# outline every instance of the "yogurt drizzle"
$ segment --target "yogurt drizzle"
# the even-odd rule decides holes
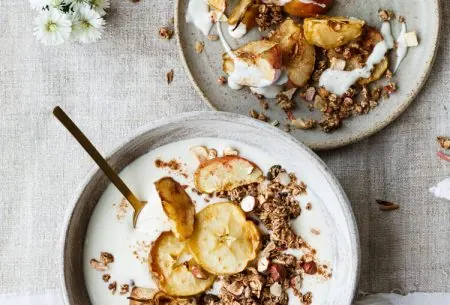
[[[235,23],[234,25],[229,25],[228,28],[229,35],[233,38],[238,39],[243,37],[247,32],[247,26],[242,22],[236,27]]]
[[[324,87],[329,91],[340,96],[347,92],[350,88],[358,79],[370,77],[372,71],[376,64],[380,63],[383,59],[387,51],[394,47],[394,40],[391,33],[391,27],[389,22],[384,22],[382,25],[381,32],[384,40],[376,44],[364,67],[352,70],[353,71],[343,71],[328,69],[323,72],[319,81],[319,85]]]
[[[220,39],[225,50],[233,61],[234,63],[234,68],[233,72],[229,75],[227,83],[230,88],[235,90],[239,90],[246,86],[258,88],[263,88],[268,87],[277,83],[280,78],[281,74],[281,69],[276,69],[274,79],[266,79],[261,71],[257,66],[251,65],[244,61],[238,58],[231,49],[224,37],[221,26],[219,21],[217,24],[217,29]],[[267,88],[267,93],[273,93],[274,88]]]
[[[208,35],[213,25],[213,20],[212,16],[213,10],[210,13],[208,3],[203,0],[190,0],[188,6],[186,14],[186,22],[194,24],[204,35]]]

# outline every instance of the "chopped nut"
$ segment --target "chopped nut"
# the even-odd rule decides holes
[[[291,180],[289,176],[286,172],[281,172],[277,175],[276,180],[276,181],[280,183],[280,184],[284,186],[288,186],[291,182]]]
[[[346,65],[346,61],[341,59],[339,59],[335,57],[332,57],[330,61],[330,69],[335,70],[343,71],[345,69]]]
[[[405,38],[406,44],[408,47],[413,47],[418,46],[418,39],[415,31],[411,32],[409,32],[405,34]]]
[[[235,156],[239,155],[239,152],[237,150],[230,147],[228,147],[224,149],[223,154],[223,155],[228,156]]]
[[[213,149],[209,149],[208,152],[208,157],[209,159],[213,159],[217,157],[218,155],[217,150]]]
[[[235,281],[237,282],[234,282],[230,285],[226,289],[234,295],[237,296],[243,295],[242,294],[244,291],[244,285],[242,283]]]
[[[293,96],[297,90],[297,88],[292,88],[287,90],[286,90],[280,93],[284,95],[289,99],[292,99]]]
[[[309,261],[311,262],[306,262],[302,264],[303,269],[306,274],[313,275],[317,273],[317,266],[315,262],[313,261]]]
[[[260,100],[261,107],[265,110],[268,110],[269,108],[269,103],[265,100]]]
[[[174,71],[172,68],[170,71],[166,73],[166,78],[167,84],[171,84],[173,80],[174,76]]]
[[[249,115],[253,118],[256,118],[254,119],[258,118],[259,113],[257,112],[253,109],[249,111]]]
[[[311,233],[313,233],[315,235],[320,235],[321,231],[319,229],[311,228]]]
[[[267,257],[265,255],[258,260],[257,268],[258,272],[262,273],[266,271],[268,268],[270,263]]]
[[[282,294],[282,287],[277,281],[270,286],[270,292],[273,296],[278,297],[280,297]]]
[[[259,113],[258,117],[257,119],[264,122],[267,122],[269,119],[267,116],[262,113]]]
[[[222,85],[226,84],[227,83],[227,79],[223,76],[221,76],[216,80],[217,84]]]
[[[120,295],[124,295],[128,293],[129,291],[130,286],[128,284],[124,284],[120,286]]]
[[[161,27],[159,30],[159,34],[160,38],[166,39],[169,40],[173,35],[173,30],[166,27]]]
[[[290,279],[290,286],[293,290],[295,295],[298,296],[302,295],[301,294],[302,283],[303,281],[302,277],[299,275],[297,275]]]
[[[314,99],[316,93],[316,89],[313,87],[309,87],[306,91],[304,96],[307,101],[312,102]]]
[[[304,130],[312,129],[316,127],[317,121],[316,121],[312,119],[305,120],[301,119],[296,119],[291,121],[292,126],[293,126],[296,128]]]
[[[287,273],[286,272],[286,268],[282,265],[275,263],[273,264],[271,264],[269,268],[269,272],[272,280],[278,282],[276,281],[280,282],[283,281],[286,277]]]
[[[390,10],[380,9],[378,13],[381,21],[388,21],[395,17],[395,15],[392,10]]]
[[[111,292],[112,294],[116,294],[115,293],[117,289],[117,282],[115,281],[111,283],[110,283],[108,287],[108,288]]]
[[[312,205],[309,201],[306,205],[306,209],[309,210],[313,209],[312,208]]]
[[[204,42],[202,41],[196,41],[195,44],[194,48],[195,48],[196,53],[199,54],[203,52],[204,48]]]
[[[219,36],[217,35],[209,35],[207,36],[208,40],[213,41],[217,41],[219,38]]]
[[[441,136],[437,137],[437,140],[440,145],[443,149],[450,149],[450,138],[448,137]]]
[[[281,107],[281,109],[285,110],[285,111],[294,109],[296,104],[295,103],[295,102],[286,95],[282,93],[281,93],[277,95],[277,99],[276,103]]]
[[[392,79],[393,75],[392,71],[391,71],[388,69],[387,68],[385,75],[387,79]]]
[[[209,278],[209,274],[202,268],[197,264],[190,264],[190,270],[193,275],[197,278],[200,279],[205,280]]]
[[[385,86],[383,87],[385,88],[383,88],[386,93],[391,94],[397,91],[397,88],[396,83],[392,82],[390,82]]]
[[[256,200],[255,199],[253,196],[245,196],[240,203],[241,209],[245,212],[250,212],[254,209]]]
[[[376,202],[378,203],[379,207],[380,210],[385,211],[390,211],[399,209],[399,205],[395,203],[383,200],[381,200],[377,199]]]
[[[114,256],[111,254],[107,252],[101,252],[100,258],[105,265],[107,266],[109,264],[114,262]]]
[[[93,269],[100,271],[104,271],[108,270],[108,267],[103,262],[99,262],[98,260],[93,258],[93,259],[90,260],[90,264]]]
[[[110,274],[104,274],[103,273],[102,278],[104,282],[109,282],[110,278],[111,278]]]

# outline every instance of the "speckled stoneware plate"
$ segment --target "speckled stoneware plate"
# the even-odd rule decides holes
[[[328,149],[346,145],[359,140],[380,130],[391,122],[404,111],[421,89],[430,73],[437,49],[440,26],[440,15],[439,0],[379,0],[375,1],[359,0],[337,0],[329,15],[337,15],[352,16],[364,19],[371,25],[380,26],[377,12],[379,8],[391,9],[398,14],[406,17],[409,30],[415,30],[420,40],[420,46],[410,49],[395,78],[398,82],[399,90],[387,102],[381,102],[379,106],[368,115],[357,116],[345,121],[342,128],[330,134],[325,133],[318,129],[309,131],[295,130],[291,134],[313,149]],[[190,23],[186,23],[185,16],[188,0],[177,0],[175,12],[175,20],[176,32],[181,55],[190,78],[201,97],[214,109],[223,111],[247,114],[252,109],[261,109],[257,100],[250,93],[248,89],[234,91],[226,86],[220,86],[216,84],[216,79],[223,74],[221,67],[221,55],[224,51],[219,41],[208,41],[204,35]],[[267,113],[271,120],[277,120],[282,123],[287,119],[285,113],[277,106],[273,106]],[[233,49],[251,39],[257,39],[257,32],[240,40],[231,39],[224,27],[224,35]],[[297,117],[312,117],[304,102],[298,102],[299,108],[293,113]],[[205,41],[205,50],[200,55],[195,52],[194,45],[196,41]],[[401,30],[398,22],[393,23],[393,34],[396,38]],[[232,0],[231,7],[237,0]],[[213,28],[212,33],[218,32]]]
[[[324,215],[323,220],[329,230],[330,242],[325,247],[332,250],[330,265],[333,269],[325,305],[351,305],[355,295],[358,283],[360,259],[358,233],[352,210],[344,191],[328,168],[311,150],[287,134],[271,126],[237,114],[218,112],[196,112],[179,115],[149,124],[125,139],[123,143],[109,155],[108,159],[113,168],[119,171],[144,154],[164,145],[188,139],[210,137],[234,141],[249,146],[265,153],[268,158],[272,158],[291,171],[298,173],[300,178],[306,183],[309,194],[315,194],[316,200],[310,213],[317,209]],[[83,250],[87,229],[92,213],[108,184],[106,178],[96,166],[81,184],[75,194],[74,199],[68,206],[68,213],[64,223],[61,241],[61,256],[59,268],[65,304],[72,305],[91,304],[87,291],[83,271],[83,264],[90,264],[83,260]],[[106,287],[104,293],[111,295]]]

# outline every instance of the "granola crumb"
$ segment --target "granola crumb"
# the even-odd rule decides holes
[[[450,149],[450,138],[448,137],[443,136],[439,136],[438,138],[437,136],[437,140],[440,145],[443,149]]]
[[[282,22],[285,18],[282,6],[278,6],[274,4],[260,4],[258,9],[258,13],[255,19],[258,26],[261,30],[266,30],[272,26],[272,25],[276,25]]]
[[[217,41],[219,38],[219,36],[217,35],[209,35],[207,36],[208,40],[213,41]]]
[[[400,15],[398,16],[398,20],[401,24],[402,23],[406,22],[406,18],[404,16]]]
[[[264,110],[268,110],[269,108],[269,104],[267,100],[260,100],[260,104],[261,106]]]
[[[108,285],[108,289],[110,290],[113,295],[114,295],[117,289],[117,283],[118,282],[114,281]]]
[[[306,119],[308,120],[300,119],[296,119],[291,121],[291,125],[296,128],[298,129],[307,130],[315,128],[317,124],[317,121],[312,119]]]
[[[129,293],[129,288],[130,288],[129,284],[124,284],[120,286],[120,295],[125,295],[125,294]]]
[[[123,220],[127,214],[130,207],[129,203],[128,202],[124,197],[116,207],[116,219],[119,221]]]
[[[186,178],[188,178],[187,170],[185,168],[182,163],[176,160],[177,159],[172,159],[168,161],[164,161],[158,158],[154,162],[155,166],[158,168],[164,168],[168,169],[168,170],[179,174]]]
[[[277,99],[276,103],[280,106],[280,108],[286,111],[294,109],[296,105],[294,100],[290,99],[289,97],[282,93],[281,93],[277,95]]]
[[[393,75],[392,71],[389,69],[387,69],[385,75],[387,79],[392,79]]]
[[[311,210],[312,208],[312,204],[309,202],[308,202],[305,207],[307,210]]]
[[[104,282],[109,282],[109,281],[111,277],[111,275],[109,274],[103,274],[102,278]]]
[[[221,76],[217,78],[216,83],[219,85],[225,85],[227,83],[227,79],[223,76]]]
[[[195,47],[194,45],[196,53],[199,54],[203,52],[204,48],[204,42],[202,41],[196,41],[195,43]]]
[[[319,229],[311,228],[311,233],[313,233],[315,235],[320,235],[321,233],[321,231]]]
[[[107,252],[101,252],[100,258],[105,265],[107,266],[109,264],[114,262],[114,256],[111,254]]]
[[[173,80],[174,76],[174,71],[172,68],[170,71],[166,73],[166,78],[167,84],[171,84]]]
[[[167,27],[161,27],[159,30],[159,37],[163,39],[170,40],[172,37],[174,32],[173,31],[173,30]]]
[[[108,270],[108,266],[94,258],[93,257],[90,261],[90,263],[91,267],[98,271],[104,271]]]
[[[378,13],[379,13],[379,17],[381,21],[389,21],[394,18],[395,18],[395,15],[393,11],[391,10],[380,9]]]
[[[259,114],[257,119],[264,122],[267,122],[269,119],[267,116],[262,113]]]
[[[271,122],[271,126],[272,125],[276,127],[280,125],[278,124],[280,124],[278,120],[275,120]]]

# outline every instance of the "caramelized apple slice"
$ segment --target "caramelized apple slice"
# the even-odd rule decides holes
[[[269,82],[275,81],[279,76],[279,70],[282,65],[282,54],[278,45],[278,44],[272,41],[264,40],[257,41],[253,41],[232,52],[236,55],[237,59],[241,61],[251,68],[256,68],[257,75],[250,76],[242,78],[239,83],[241,85],[253,87],[258,87],[262,77]],[[232,59],[229,54],[223,54],[223,69],[225,73],[230,74],[235,70],[235,59]]]
[[[278,43],[283,55],[283,64],[287,69],[290,82],[297,87],[302,87],[308,82],[314,69],[315,59],[315,48],[307,42],[304,37],[301,25],[295,23],[292,19],[288,18],[277,28],[270,38],[270,40]]]
[[[212,159],[200,164],[195,173],[194,179],[195,185],[197,190],[203,193],[213,193],[219,191],[228,191],[240,186],[247,185],[253,183],[263,181],[263,173],[258,167],[258,166],[248,160],[238,156],[225,156]]]
[[[160,290],[174,297],[182,297],[196,295],[209,289],[214,282],[215,278],[213,275],[209,274],[203,278],[198,277],[191,269],[191,267],[197,265],[193,259],[185,241],[178,240],[172,232],[163,232],[154,243],[149,255],[149,264],[150,270],[157,283]]]
[[[253,0],[240,0],[236,7],[234,7],[229,17],[228,18],[228,23],[231,25],[235,25],[239,23],[243,20],[246,13],[250,8],[253,2]]]
[[[239,206],[229,202],[217,203],[208,206],[201,211],[196,216],[194,235],[189,239],[188,244],[192,254],[197,262],[206,270],[211,273],[218,275],[234,274],[240,272],[246,268],[249,262],[255,259],[260,247],[260,234],[257,227],[252,221],[248,221],[245,214]]]
[[[311,44],[327,49],[338,48],[336,47],[342,46],[359,37],[362,33],[365,22],[362,20],[352,18],[352,19],[341,17],[323,17],[321,18],[306,18],[304,21],[304,34],[307,41]]]
[[[156,189],[161,199],[162,205],[165,212],[171,221],[172,223],[172,230],[177,238],[183,240],[189,238],[192,234],[194,226],[195,208],[189,196],[181,185],[172,178],[170,177],[165,177],[155,182]]]
[[[308,17],[325,14],[326,12],[330,10],[335,0],[314,0],[310,3],[306,3],[303,1],[296,0],[292,0],[284,5],[284,10],[289,14],[299,17]]]

